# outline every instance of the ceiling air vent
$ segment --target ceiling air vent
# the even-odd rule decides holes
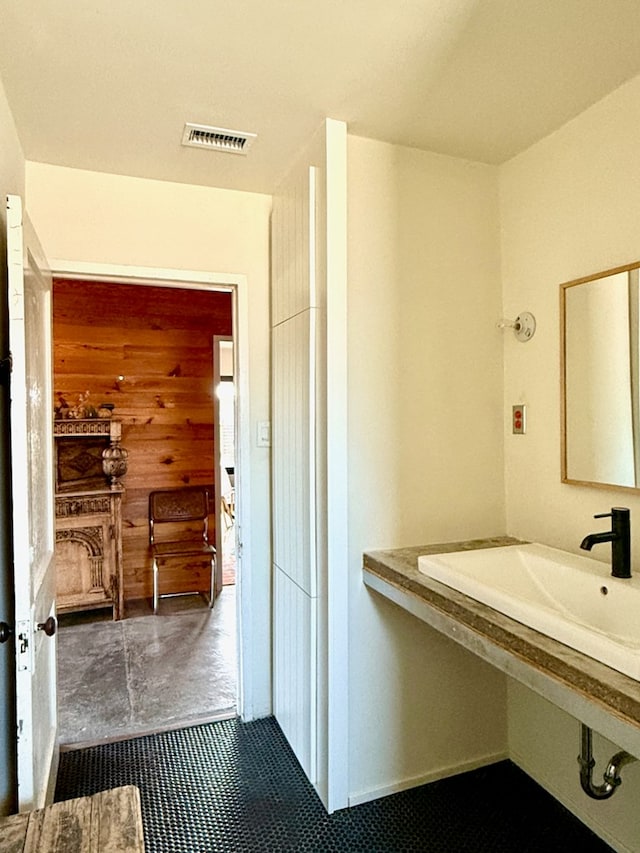
[[[227,129],[190,123],[186,123],[182,139],[182,145],[192,147],[221,151],[229,153],[245,155],[256,137],[256,134],[236,131]]]

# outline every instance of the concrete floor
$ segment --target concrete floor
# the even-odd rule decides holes
[[[235,714],[237,690],[236,671],[235,586],[225,586],[212,611],[199,596],[162,599],[159,615],[136,615],[150,612],[146,601],[127,607],[127,618],[118,622],[80,615],[61,617],[58,635],[58,733],[62,748],[84,746],[217,719]]]

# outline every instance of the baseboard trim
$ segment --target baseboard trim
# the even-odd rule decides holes
[[[439,768],[428,773],[398,781],[393,784],[349,795],[348,801],[349,807],[355,806],[418,786],[457,775],[508,759],[509,755],[508,751],[501,751],[465,762]]]

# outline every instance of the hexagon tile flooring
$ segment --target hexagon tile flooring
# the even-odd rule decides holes
[[[245,723],[233,719],[62,753],[55,800],[87,795],[119,785],[134,784],[140,788],[147,853],[253,853],[265,851],[380,853],[387,851],[435,851],[445,853],[476,851],[531,853],[578,850],[584,853],[609,851],[609,847],[514,765],[506,761],[328,815],[301,770],[274,718]]]

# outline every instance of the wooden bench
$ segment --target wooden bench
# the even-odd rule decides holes
[[[144,845],[139,790],[134,786],[124,786],[89,796],[56,803],[41,809],[0,819],[0,852],[5,853],[144,853]]]

